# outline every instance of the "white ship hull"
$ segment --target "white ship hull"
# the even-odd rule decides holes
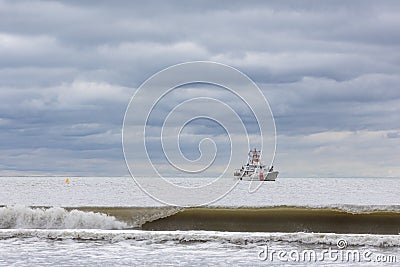
[[[258,174],[256,173],[250,176],[242,175],[244,176],[239,175],[235,175],[234,177],[239,180],[250,181],[275,181],[279,173],[279,171],[274,171],[265,173],[260,177],[260,176],[259,172]]]

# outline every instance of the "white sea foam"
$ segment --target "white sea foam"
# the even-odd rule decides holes
[[[161,243],[169,241],[180,243],[191,242],[207,242],[228,243],[240,245],[253,245],[257,246],[271,242],[280,242],[295,243],[315,245],[315,244],[324,245],[336,246],[338,240],[343,239],[347,241],[348,246],[363,246],[386,247],[400,247],[400,235],[394,235],[349,234],[319,233],[256,233],[234,232],[198,231],[153,231],[131,230],[108,230],[72,229],[59,230],[39,229],[0,229],[0,239],[17,238],[34,238],[65,240],[71,239],[86,240],[103,240],[113,242],[117,242],[127,240],[144,241],[152,243]]]
[[[0,207],[0,228],[7,229],[25,228],[26,229],[107,229],[122,229],[127,227],[127,223],[118,221],[114,217],[99,213],[91,212],[86,212],[75,210],[68,211],[65,209],[59,207],[47,208],[31,208],[23,206],[12,206],[8,207]]]
[[[379,211],[386,212],[396,212],[400,213],[400,205],[365,205],[343,204],[316,205],[304,205],[301,204],[297,205],[248,205],[244,206],[240,205],[235,206],[219,205],[209,206],[212,208],[243,208],[250,209],[255,208],[253,209],[264,208],[295,208],[314,209],[337,210],[355,214],[366,213],[381,212]]]
[[[357,214],[358,213],[368,213],[381,211],[396,212],[400,212],[400,205],[364,205],[344,204],[335,204],[331,205],[317,205],[313,206],[313,205],[306,206],[306,207],[311,208],[331,209],[335,209]]]

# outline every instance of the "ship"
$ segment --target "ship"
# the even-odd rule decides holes
[[[248,160],[247,164],[242,166],[241,169],[236,169],[234,173],[234,178],[239,180],[252,181],[275,181],[280,171],[274,170],[274,166],[267,166],[261,163],[260,154],[261,156],[261,151],[255,148],[248,153]]]

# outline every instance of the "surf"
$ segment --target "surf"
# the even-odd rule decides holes
[[[161,231],[190,230],[222,231],[237,232],[299,232],[369,234],[400,234],[400,211],[397,206],[333,206],[324,207],[294,206],[246,207],[218,207],[182,208],[165,206],[157,207],[46,207],[8,206],[0,207],[0,229],[114,229],[135,229]]]

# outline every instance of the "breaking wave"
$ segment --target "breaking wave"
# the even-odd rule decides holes
[[[69,211],[63,208],[58,207],[48,208],[31,208],[23,206],[13,206],[9,207],[0,207],[0,228],[7,229],[16,229],[20,228],[29,229],[121,229],[129,227],[125,222],[118,221],[115,217],[100,213],[79,211],[80,210],[73,210]]]
[[[318,233],[359,234],[399,234],[400,216],[398,206],[342,206],[316,207],[296,207],[286,206],[264,207],[206,207],[198,208],[156,207],[77,207],[73,208],[12,206],[0,207],[0,229],[102,229],[106,230],[131,229],[166,231],[178,230],[183,231],[195,230],[242,232],[284,232],[288,233],[299,232]]]
[[[0,229],[115,229],[140,228],[143,224],[173,215],[183,209],[175,207],[157,207],[151,208],[129,207],[80,207],[72,208],[50,207],[5,206],[7,207],[0,207]]]

